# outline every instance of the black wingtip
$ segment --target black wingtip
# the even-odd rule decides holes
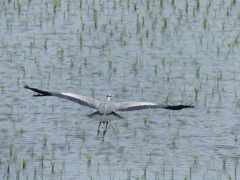
[[[192,103],[188,105],[176,105],[172,106],[167,104],[167,107],[164,107],[164,109],[175,110],[180,110],[186,108],[194,108],[194,106],[192,106]]]
[[[25,83],[24,88],[28,89],[32,89],[26,84]]]
[[[29,87],[26,83],[24,86],[24,88],[29,89],[35,92],[40,93],[38,94],[33,95],[34,97],[41,96],[52,96],[52,94],[46,91],[44,91],[34,88]]]

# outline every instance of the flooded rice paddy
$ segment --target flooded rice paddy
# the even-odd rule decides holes
[[[0,62],[0,84],[1,104],[0,113],[0,179],[142,179],[194,179],[240,179],[239,155],[240,101],[239,97],[240,73],[239,47],[240,27],[240,3],[235,0],[176,1],[172,0],[128,0],[106,1],[70,0],[66,1],[56,0],[50,1],[2,0],[0,4]],[[52,97],[32,97],[34,93],[23,88],[25,83],[30,86],[51,91],[70,92],[103,100],[111,93],[114,101],[147,101],[173,105],[194,103],[195,109],[185,109],[181,111],[171,111],[160,109],[119,113],[125,118],[121,121],[112,121],[105,136],[96,136],[98,123],[87,118],[94,110],[68,101]]]

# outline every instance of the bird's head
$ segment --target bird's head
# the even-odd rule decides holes
[[[112,96],[108,94],[107,96],[107,100],[110,101]]]

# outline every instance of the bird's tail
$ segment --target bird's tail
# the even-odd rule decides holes
[[[123,119],[121,116],[114,112],[113,112],[109,114],[102,114],[97,111],[98,112],[91,113],[93,114],[88,115],[89,118],[100,121],[101,122],[105,122],[113,120],[118,120]]]

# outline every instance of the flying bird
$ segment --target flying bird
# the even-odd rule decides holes
[[[180,110],[186,108],[193,108],[195,107],[191,105],[193,104],[187,105],[172,105],[172,106],[167,104],[165,105],[155,103],[147,102],[122,102],[120,103],[111,101],[111,95],[107,95],[107,100],[105,101],[101,101],[91,98],[71,93],[62,93],[49,91],[45,91],[34,88],[32,88],[25,84],[24,88],[29,89],[39,94],[32,95],[35,97],[52,96],[54,96],[60,98],[69,100],[84,106],[88,106],[89,107],[97,110],[97,111],[87,116],[90,118],[99,121],[97,136],[100,132],[100,127],[101,123],[106,124],[105,128],[103,132],[103,136],[106,133],[108,124],[109,121],[114,120],[122,119],[122,117],[113,111],[131,111],[145,109],[155,109],[159,108],[173,110]]]

